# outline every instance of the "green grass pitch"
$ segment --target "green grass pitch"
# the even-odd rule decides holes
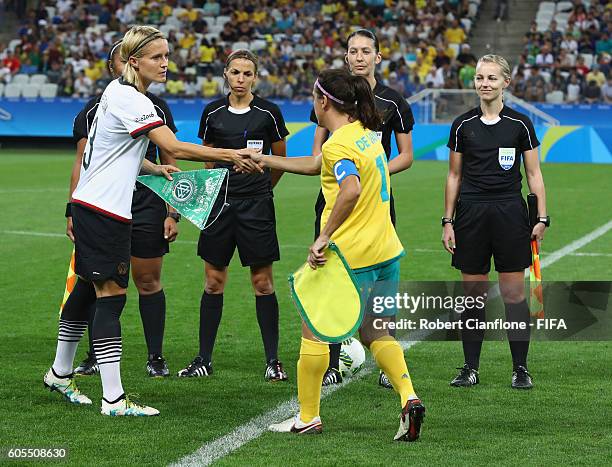
[[[58,307],[62,294],[71,244],[64,236],[64,208],[72,153],[41,149],[28,151],[3,150],[0,156],[3,183],[0,187],[1,236],[0,367],[0,451],[10,447],[67,447],[70,465],[168,465],[296,395],[296,362],[299,346],[299,320],[288,294],[286,277],[304,261],[312,237],[313,209],[319,179],[287,175],[281,180],[275,196],[282,260],[275,265],[276,286],[281,308],[280,355],[291,377],[288,384],[263,383],[263,353],[248,274],[236,261],[231,264],[223,317],[214,356],[215,373],[212,378],[149,380],[145,375],[146,350],[138,309],[137,293],[131,287],[122,319],[124,346],[122,372],[125,389],[161,411],[161,416],[150,419],[111,419],[99,415],[101,388],[98,377],[79,378],[79,387],[95,401],[92,407],[73,407],[43,389],[42,376],[52,362],[56,341]],[[419,443],[392,443],[398,422],[399,402],[393,393],[377,387],[375,372],[335,392],[321,404],[325,433],[318,437],[296,437],[267,433],[217,462],[223,465],[300,465],[315,462],[322,465],[357,464],[362,465],[513,464],[542,465],[565,464],[610,464],[612,448],[612,393],[611,388],[612,346],[610,342],[533,342],[529,360],[536,387],[528,393],[509,389],[511,366],[509,351],[505,342],[485,342],[481,369],[482,385],[466,391],[447,386],[462,358],[459,342],[426,342],[415,345],[405,353],[415,385],[428,410]],[[409,171],[393,177],[399,234],[408,252],[402,264],[402,280],[455,280],[459,277],[439,243],[446,163],[417,161]],[[542,258],[609,221],[611,166],[544,164],[543,168],[553,226],[546,235]],[[196,255],[197,229],[183,220],[179,240],[165,259],[163,279],[168,305],[164,353],[174,374],[194,357],[197,351],[199,301],[203,285],[203,263]],[[612,231],[577,251],[594,255],[568,255],[544,270],[544,280],[611,280]],[[83,345],[76,358],[84,356]]]

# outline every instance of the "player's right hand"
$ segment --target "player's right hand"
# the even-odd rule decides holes
[[[245,149],[236,150],[234,155],[232,157],[234,163],[234,167],[236,171],[240,172],[255,173],[263,173],[263,169],[253,158],[260,154],[257,150],[251,149],[243,148]]]
[[[452,254],[454,254],[456,246],[455,241],[455,237],[453,225],[449,223],[444,225],[443,230],[442,239],[442,243],[446,251]]]
[[[73,231],[73,226],[72,217],[68,217],[67,220],[66,234],[70,240],[74,243],[75,243],[75,239]]]

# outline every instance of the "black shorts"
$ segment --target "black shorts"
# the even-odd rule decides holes
[[[463,272],[469,274],[485,274],[490,271],[492,255],[495,263],[495,270],[499,272],[515,272],[522,271],[531,265],[530,230],[526,204],[520,194],[512,197],[495,201],[488,199],[484,201],[461,198],[457,204],[454,227],[456,247],[452,260],[452,265]]]
[[[276,231],[276,222],[273,198],[260,198],[233,200],[228,200],[229,206],[225,208],[219,217],[213,222],[214,217],[221,205],[218,200],[213,209],[208,221],[211,225],[200,233],[198,245],[198,255],[207,262],[219,267],[228,266],[237,246],[242,266],[256,266],[269,264],[280,259],[279,246]]]
[[[72,206],[73,230],[75,238],[75,271],[77,275],[89,281],[99,281],[114,280],[120,287],[127,288],[129,279],[131,224],[119,221],[77,204],[73,202]]]
[[[326,202],[321,189],[320,189],[315,205],[315,214],[314,239],[316,240],[320,233],[320,226],[322,214],[326,204]],[[393,193],[391,191],[390,204],[390,215],[392,223],[395,227],[396,223],[396,216],[395,212],[394,203]]]
[[[132,223],[131,252],[132,256],[140,258],[155,258],[160,257],[169,252],[169,246],[168,241],[164,239],[164,222],[167,216],[167,207],[163,200],[147,187],[137,182],[137,190],[133,193],[132,210]]]

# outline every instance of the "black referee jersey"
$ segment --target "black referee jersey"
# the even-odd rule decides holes
[[[533,124],[527,116],[504,105],[498,119],[494,123],[481,121],[482,111],[480,107],[472,109],[455,119],[452,125],[447,146],[452,150],[462,154],[462,178],[459,195],[500,194],[520,194],[522,177],[520,169],[522,155],[525,151],[537,148],[540,144],[536,136]]]
[[[73,138],[76,143],[83,138],[87,138],[95,116],[102,94],[90,100],[74,119],[73,126]],[[162,120],[170,129],[174,133],[179,132],[176,127],[170,110],[166,102],[161,98],[147,91],[146,96],[151,100],[158,115]],[[150,140],[145,157],[151,162],[157,164],[158,156],[157,146]]]
[[[377,110],[382,113],[383,119],[382,129],[378,132],[388,160],[391,155],[391,135],[394,130],[397,133],[411,133],[415,122],[411,108],[404,98],[396,91],[384,85],[377,80],[373,90]],[[313,108],[310,117],[312,123],[319,124]]]
[[[215,147],[233,149],[251,148],[261,150],[263,154],[270,154],[272,144],[281,140],[289,134],[282,115],[278,106],[271,102],[254,95],[249,107],[242,109],[234,109],[230,107],[229,95],[209,103],[202,113],[198,135],[206,144],[211,144]],[[234,171],[232,163],[215,163],[215,167],[222,167],[230,170],[228,198],[241,199],[272,196],[271,173],[268,168],[261,174],[238,173]]]

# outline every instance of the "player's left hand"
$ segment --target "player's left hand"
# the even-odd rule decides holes
[[[179,172],[182,171],[178,168],[174,166],[170,165],[157,165],[156,167],[156,171],[155,175],[163,176],[164,177],[169,180],[173,180],[172,179],[171,173]]]
[[[546,227],[543,223],[539,222],[534,226],[532,231],[531,236],[532,239],[536,239],[538,244],[538,248],[539,248],[542,241],[543,240]]]
[[[317,267],[322,266],[326,263],[326,259],[324,255],[324,251],[328,246],[329,242],[329,238],[325,235],[321,234],[315,241],[309,250],[309,254],[307,260],[308,263],[312,269],[316,269]]]
[[[166,217],[164,224],[164,238],[169,242],[175,241],[178,234],[178,228],[176,220],[170,217]]]

